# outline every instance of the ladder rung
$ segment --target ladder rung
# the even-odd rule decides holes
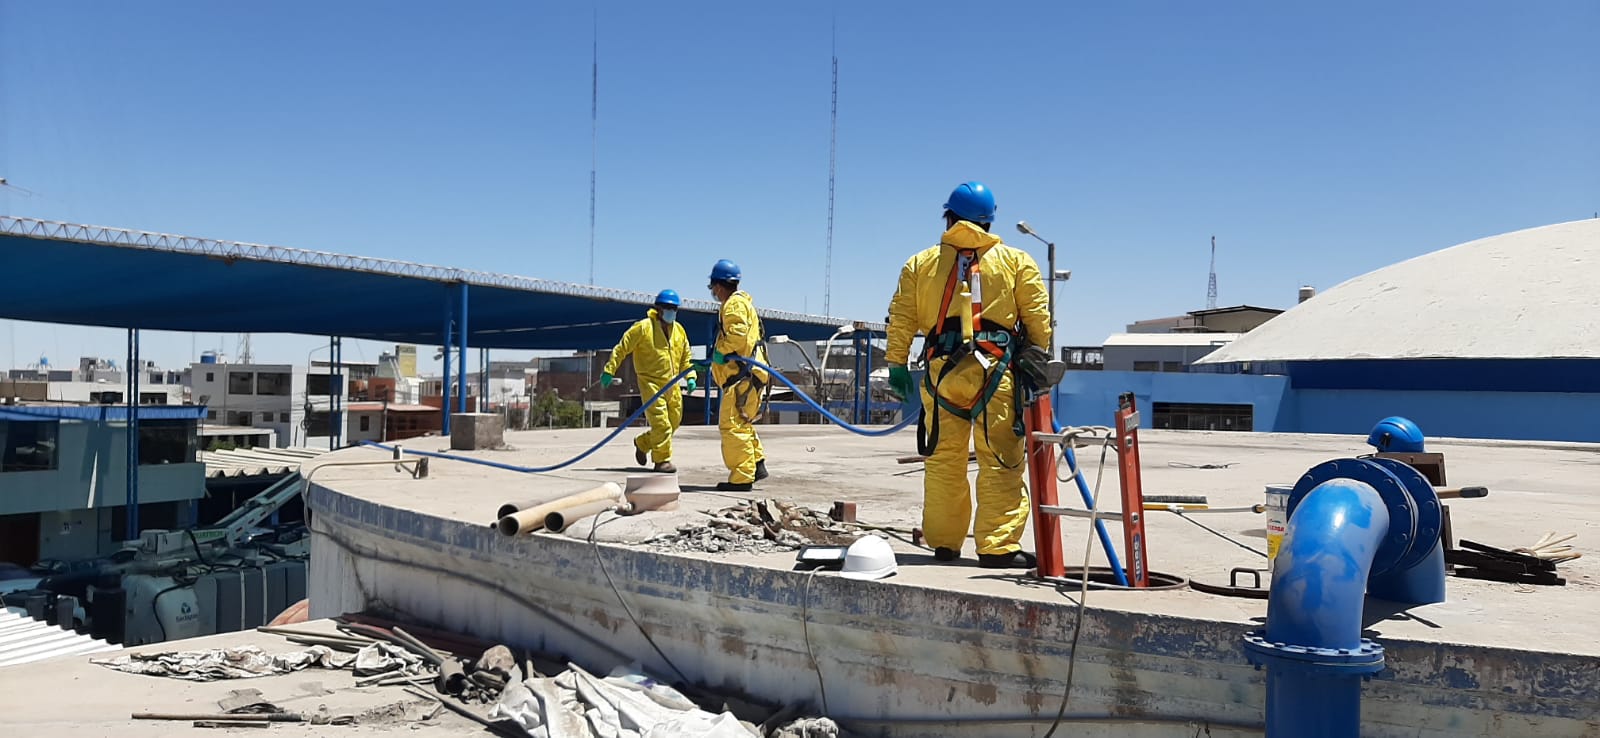
[[[1099,512],[1097,516],[1089,511],[1070,507],[1055,505],[1041,505],[1039,509],[1041,513],[1063,517],[1086,518],[1097,517],[1104,520],[1121,521],[1124,516],[1119,512]]]

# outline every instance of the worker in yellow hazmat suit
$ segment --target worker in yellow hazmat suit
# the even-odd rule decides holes
[[[733,357],[747,357],[766,363],[761,325],[751,296],[738,288],[743,274],[734,262],[724,259],[715,264],[711,273],[709,288],[721,305],[718,330],[712,353],[712,377],[721,391],[719,415],[723,460],[729,471],[729,479],[716,487],[722,491],[751,491],[754,483],[768,476],[762,445],[753,424],[760,412],[761,399],[769,378],[767,372],[737,361]]]
[[[958,560],[971,524],[980,566],[992,568],[1032,568],[1037,559],[1019,546],[1031,510],[1023,478],[1026,467],[1022,414],[1011,361],[1030,345],[1048,348],[1052,343],[1047,291],[1037,263],[1027,252],[1006,245],[989,231],[996,208],[992,193],[982,183],[970,182],[957,187],[945,205],[945,231],[939,243],[912,256],[903,267],[889,313],[887,360],[891,366],[891,387],[905,398],[915,391],[907,365],[913,337],[923,334],[926,374],[920,388],[924,413],[919,428],[919,451],[925,456],[923,531],[938,561]],[[978,468],[975,522],[967,474],[970,443],[976,445]]]
[[[647,400],[658,392],[671,380],[691,365],[690,346],[685,329],[676,320],[676,312],[682,301],[674,290],[667,289],[660,292],[646,318],[637,322],[627,330],[614,348],[601,376],[602,386],[609,387],[616,382],[615,374],[624,359],[632,358],[642,400]],[[677,471],[672,462],[672,437],[681,423],[683,403],[682,394],[674,389],[666,392],[644,412],[650,430],[634,438],[635,460],[641,467],[651,458],[654,462],[653,472],[672,473]],[[696,380],[691,373],[686,379],[689,392],[695,390]]]

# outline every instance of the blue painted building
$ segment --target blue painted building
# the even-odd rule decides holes
[[[1429,436],[1502,439],[1600,442],[1600,220],[1584,220],[1509,233],[1430,253],[1350,280],[1312,298],[1200,360],[1187,373],[1108,371],[1068,373],[1055,403],[1063,424],[1109,424],[1119,393],[1133,391],[1145,413],[1145,427],[1276,432],[1365,434],[1382,416],[1401,415],[1415,420]]]

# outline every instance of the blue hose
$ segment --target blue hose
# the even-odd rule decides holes
[[[832,413],[806,394],[790,380],[773,368],[753,359],[737,356],[729,356],[729,358],[766,371],[780,382],[791,390],[808,405],[838,426],[858,435],[873,437],[887,436],[905,429],[916,422],[921,416],[920,412],[910,415],[899,423],[886,429],[869,430],[850,424]]]
[[[524,473],[544,473],[558,470],[572,465],[591,455],[607,444],[641,417],[647,409],[669,391],[676,391],[678,382],[693,371],[692,367],[678,374],[647,400],[631,415],[600,441],[582,453],[570,459],[553,465],[542,467],[526,467],[464,456],[432,452],[409,450],[414,455],[453,460]],[[394,447],[384,444],[362,440],[361,445],[370,446],[392,451]]]
[[[1109,567],[1113,572],[1119,585],[1127,587],[1129,583],[1113,543],[1102,520],[1096,519],[1093,524],[1107,558]],[[1095,509],[1095,499],[1079,469],[1075,453],[1070,443],[1063,443],[1064,457],[1074,478],[1086,508]],[[1063,426],[1052,416],[1052,426],[1055,433],[1061,433]],[[1087,571],[1082,574],[1087,577]]]

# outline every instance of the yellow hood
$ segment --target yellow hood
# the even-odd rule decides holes
[[[1001,243],[1001,239],[997,236],[968,221],[958,221],[944,233],[941,239],[941,244],[957,250],[975,250],[982,253]]]

